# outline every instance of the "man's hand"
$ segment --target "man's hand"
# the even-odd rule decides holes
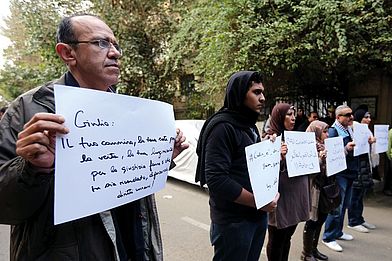
[[[62,116],[49,113],[36,113],[31,120],[24,125],[24,129],[18,135],[18,139],[16,143],[16,153],[28,161],[34,166],[42,168],[50,168],[53,166],[55,157],[55,141],[56,133],[63,134],[67,134],[69,131],[63,124],[65,120]]]
[[[274,212],[277,207],[277,203],[279,199],[280,195],[279,191],[275,196],[275,198],[270,203],[266,205],[259,209],[266,212]]]
[[[172,158],[173,159],[177,157],[181,152],[189,147],[189,144],[185,144],[184,141],[185,143],[186,138],[183,134],[181,130],[177,128],[176,131],[177,136],[176,136],[173,153]]]
[[[348,151],[352,151],[354,149],[355,145],[356,144],[352,141],[350,142],[348,142],[346,146],[346,150]]]

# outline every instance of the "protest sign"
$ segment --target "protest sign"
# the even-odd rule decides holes
[[[172,105],[161,102],[106,92],[74,87],[55,85],[55,95],[56,113],[65,117],[65,126],[70,130],[69,134],[56,136],[55,183],[55,225],[97,213],[128,203],[156,192],[164,187],[172,155],[175,136],[175,125]]]
[[[308,174],[320,172],[320,169],[318,155],[316,145],[315,133],[313,132],[284,131],[285,141],[286,145],[287,143],[288,151],[286,157],[287,168],[289,177],[293,177]]]
[[[355,144],[354,149],[354,156],[357,156],[362,154],[369,153],[370,147],[369,142],[370,132],[368,128],[368,125],[366,124],[355,123],[354,125],[353,136],[353,140]]]
[[[278,191],[280,160],[281,136],[278,136],[274,142],[267,140],[248,146],[245,148],[248,170],[257,209],[261,208],[273,200]]]
[[[375,153],[382,153],[387,151],[388,149],[388,133],[389,125],[374,125],[374,135],[376,139],[375,148]]]
[[[341,137],[332,137],[334,138],[329,138],[324,141],[325,142],[326,156],[326,168],[327,176],[331,176],[346,169],[347,168],[346,159],[344,148],[343,138]]]

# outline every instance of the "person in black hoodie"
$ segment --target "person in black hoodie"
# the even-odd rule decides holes
[[[231,76],[228,83],[223,107],[206,121],[201,131],[197,148],[197,153],[199,157],[195,180],[202,186],[207,183],[209,189],[210,197],[210,212],[211,224],[210,237],[211,243],[214,247],[214,260],[258,260],[261,252],[267,227],[267,212],[273,211],[276,207],[279,194],[277,194],[274,200],[260,209],[256,208],[248,171],[245,153],[245,147],[260,141],[260,136],[255,124],[263,106],[265,99],[263,93],[264,89],[261,76],[258,72],[246,71],[240,71]]]

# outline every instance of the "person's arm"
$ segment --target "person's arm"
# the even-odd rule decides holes
[[[0,202],[0,223],[7,224],[17,224],[24,221],[33,215],[42,205],[47,199],[47,197],[53,185],[53,177],[54,171],[53,166],[54,160],[54,156],[49,156],[54,150],[53,139],[53,132],[62,124],[50,122],[49,127],[47,122],[44,118],[40,117],[33,119],[27,123],[25,121],[26,115],[24,112],[25,105],[21,102],[12,105],[5,116],[0,127]],[[54,129],[53,124],[56,126]]]

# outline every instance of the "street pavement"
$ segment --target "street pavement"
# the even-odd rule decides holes
[[[156,194],[157,203],[160,216],[160,221],[164,247],[164,260],[169,261],[197,261],[212,260],[213,250],[209,242],[209,225],[210,221],[209,216],[208,193],[196,186],[169,178],[165,188]],[[345,226],[344,231],[353,235],[354,241],[338,241],[345,250],[340,253],[331,251],[320,242],[319,250],[328,255],[330,261],[392,261],[392,197],[385,196],[381,193],[375,193],[368,196],[365,202],[365,210],[364,215],[367,222],[377,225],[377,228],[369,233],[360,233],[349,229]],[[293,237],[291,250],[289,260],[295,261],[300,260],[302,245],[302,240],[303,222],[298,227]],[[9,255],[8,251],[9,245],[9,226],[0,225],[0,261],[5,261],[9,260]],[[260,260],[266,260],[264,247]]]

